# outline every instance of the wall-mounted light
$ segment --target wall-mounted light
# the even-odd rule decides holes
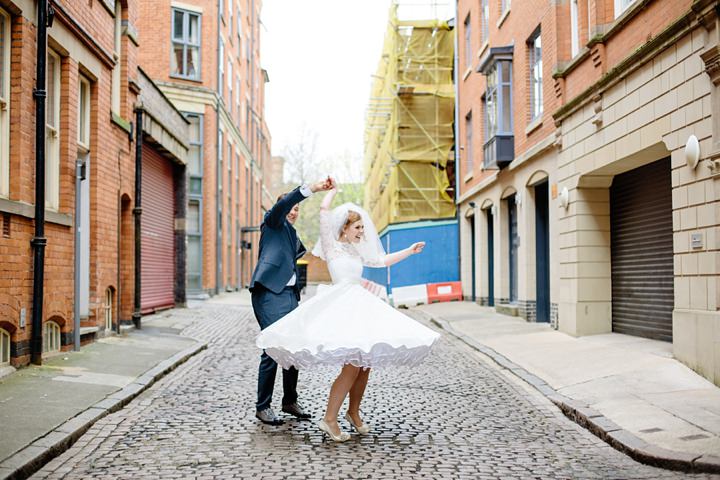
[[[563,208],[567,209],[569,204],[569,192],[567,188],[568,187],[563,187],[559,195],[560,203],[560,204]]]
[[[696,168],[700,158],[700,148],[698,138],[694,135],[690,135],[687,141],[685,148],[685,156],[687,164],[692,170]]]

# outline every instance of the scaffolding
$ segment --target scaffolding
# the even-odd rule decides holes
[[[448,22],[440,20],[408,20],[399,18],[398,8],[404,6],[395,2],[391,7],[382,55],[377,71],[373,78],[371,94],[366,114],[365,149],[365,205],[380,232],[390,224],[423,220],[455,217],[454,188],[454,91],[453,80],[454,32]]]

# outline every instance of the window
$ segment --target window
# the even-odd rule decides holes
[[[501,14],[503,14],[507,12],[510,9],[511,5],[511,0],[501,0]]]
[[[77,127],[78,136],[77,141],[79,146],[89,151],[90,146],[90,84],[88,80],[81,76],[79,80],[78,103],[78,129]]]
[[[482,35],[481,39],[482,43],[489,42],[489,0],[481,0],[481,35]]]
[[[241,82],[239,74],[237,77],[236,84],[236,101],[237,117],[238,125],[242,118],[241,111],[241,99],[240,101],[241,93]]]
[[[4,10],[0,9],[0,196],[7,197],[9,194],[9,146],[10,134],[9,130],[10,96],[10,17]]]
[[[512,110],[512,58],[513,46],[491,48],[489,54],[480,67],[480,71],[487,76],[487,85],[485,94],[483,99],[485,103],[485,140],[483,156],[485,168],[501,167],[512,161],[514,154],[513,119]]]
[[[228,159],[227,164],[228,168],[228,172],[232,172],[233,147],[231,141],[229,140],[227,145],[228,147]]]
[[[112,313],[113,305],[113,291],[111,288],[107,288],[105,295],[104,311],[105,325],[105,330],[111,331],[113,326],[113,311]]]
[[[50,353],[59,351],[61,347],[61,337],[60,328],[58,324],[52,321],[47,321],[43,326],[43,353]]]
[[[222,19],[224,20],[225,18],[225,13],[224,0],[218,0],[218,6],[221,18]]]
[[[615,18],[617,18],[623,14],[636,0],[614,0],[614,8]]]
[[[60,152],[60,116],[61,58],[54,52],[48,49],[47,66],[47,86],[46,109],[46,135],[45,139],[46,149],[46,180],[45,184],[46,208],[57,210],[59,206],[59,174]]]
[[[185,114],[190,123],[188,173],[189,182],[188,193],[188,207],[186,217],[187,256],[186,273],[187,288],[188,292],[202,292],[202,215],[203,175],[203,116],[199,114]]]
[[[571,36],[571,57],[574,58],[579,52],[579,25],[578,4],[578,0],[571,0],[570,5]]]
[[[466,174],[469,174],[473,172],[473,126],[472,111],[467,113],[465,120],[465,126],[466,134],[465,149],[464,147],[466,158]]]
[[[240,59],[242,50],[242,17],[239,2],[238,3],[238,8],[236,16],[237,28],[236,27],[237,41],[237,58]]]
[[[222,39],[219,39],[219,69],[218,76],[219,74],[218,83],[218,92],[221,98],[223,97],[224,89],[224,79],[225,69],[224,64],[225,60],[224,53],[224,43]]]
[[[228,25],[229,33],[228,37],[232,42],[233,28],[233,0],[228,0]]]
[[[464,38],[465,60],[465,64],[466,68],[470,68],[472,65],[472,41],[471,18],[469,14],[468,14],[464,22]]]
[[[10,361],[10,336],[8,332],[0,328],[0,366],[9,365]]]
[[[172,38],[173,53],[171,57],[171,71],[173,76],[196,80],[200,78],[200,63],[201,15],[180,9],[172,8],[173,21]]]
[[[122,16],[122,7],[121,2],[117,1],[114,9],[115,13],[114,24],[114,54],[116,61],[112,72],[111,95],[111,107],[112,111],[119,115],[121,114],[121,60]]]
[[[535,120],[541,116],[543,111],[542,76],[542,59],[541,36],[539,28],[536,33],[532,36],[528,42],[530,78],[530,106],[531,120]]]
[[[229,56],[227,63],[227,77],[228,93],[229,91],[228,98],[228,105],[230,106],[232,101],[233,81],[234,80],[233,73],[233,68],[231,60]]]

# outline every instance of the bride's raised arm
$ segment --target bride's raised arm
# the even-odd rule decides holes
[[[334,198],[337,193],[337,188],[333,180],[333,187],[328,191],[323,200],[320,207],[322,211],[326,212],[330,210],[331,205]]]
[[[425,242],[416,242],[408,248],[384,255],[386,256],[383,259],[384,266],[390,266],[399,262],[405,259],[414,254],[421,253],[425,245]]]

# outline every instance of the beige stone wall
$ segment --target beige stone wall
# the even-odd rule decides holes
[[[561,121],[562,145],[558,160],[559,188],[567,187],[570,193],[570,207],[560,210],[560,329],[574,335],[608,332],[612,329],[611,309],[609,190],[613,176],[670,155],[672,168],[675,298],[673,317],[674,351],[678,358],[711,380],[720,383],[720,302],[718,236],[720,221],[720,176],[712,176],[707,157],[717,150],[713,137],[712,98],[713,85],[700,54],[711,46],[717,34],[696,23],[632,66],[630,72],[621,76]],[[687,165],[684,146],[691,134],[700,140],[701,162],[695,169]],[[702,247],[692,248],[690,240],[692,234],[701,234]]]

